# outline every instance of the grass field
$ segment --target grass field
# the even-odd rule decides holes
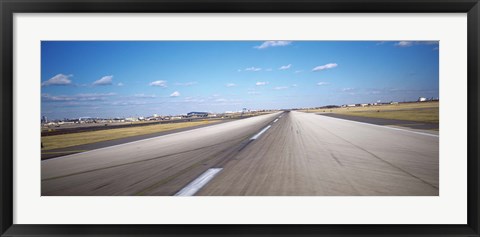
[[[432,123],[439,123],[439,101],[433,102],[409,103],[403,103],[391,105],[372,106],[360,107],[353,107],[329,109],[323,109],[309,110],[305,112],[320,113],[334,113],[357,116],[377,118],[392,119],[421,122]]]
[[[116,139],[134,136],[154,133],[189,127],[214,123],[218,122],[218,120],[206,120],[204,121],[197,121],[180,123],[160,124],[127,128],[115,128],[106,130],[83,132],[59,135],[45,136],[41,138],[43,146],[42,151],[68,147]]]

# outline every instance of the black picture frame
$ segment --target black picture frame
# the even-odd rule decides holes
[[[385,236],[389,235],[414,236],[479,236],[479,157],[478,128],[479,102],[479,70],[480,66],[479,53],[479,21],[480,5],[478,0],[315,0],[144,0],[140,1],[126,0],[0,0],[1,16],[1,57],[0,70],[2,78],[0,85],[1,97],[0,109],[1,113],[0,144],[1,157],[0,162],[1,169],[0,182],[1,193],[0,208],[1,212],[0,223],[1,236],[123,236],[151,235],[168,236],[270,236],[274,235],[291,236],[336,235],[336,236],[369,235]],[[27,225],[13,224],[13,139],[14,135],[12,125],[14,123],[13,110],[13,13],[89,13],[87,12],[106,13],[155,13],[283,13],[287,12],[300,13],[446,13],[459,12],[468,14],[468,151],[468,223],[464,225]]]

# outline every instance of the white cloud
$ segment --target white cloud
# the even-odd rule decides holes
[[[197,82],[193,81],[189,82],[179,83],[175,83],[175,85],[180,86],[191,86],[197,84]]]
[[[277,90],[281,90],[288,89],[288,87],[286,86],[279,86],[272,89]]]
[[[256,71],[254,72],[258,71],[261,71],[261,68],[249,67],[250,68],[246,68],[245,71]]]
[[[109,93],[85,93],[77,94],[78,97],[85,97],[100,96],[104,97],[105,96],[113,96],[117,94],[112,92],[111,92]]]
[[[266,69],[264,70],[266,71],[272,71],[272,69],[270,68]]]
[[[108,75],[110,76],[105,76],[94,82],[93,85],[112,85],[112,83],[113,75]]]
[[[248,93],[249,94],[254,95],[258,95],[261,93],[257,91],[250,91],[246,93]]]
[[[439,43],[439,41],[416,41],[417,44],[432,45],[438,45]]]
[[[322,86],[329,85],[329,83],[327,82],[319,82],[318,81],[317,86]]]
[[[359,91],[358,89],[354,88],[343,88],[340,90],[344,93],[351,95],[357,95]]]
[[[292,84],[292,87],[297,87],[299,85],[296,84]]]
[[[412,41],[401,41],[397,43],[396,42],[395,46],[402,47],[409,47],[413,45],[415,43]]]
[[[289,64],[287,65],[282,66],[278,69],[281,70],[287,70],[288,69],[293,65]]]
[[[328,69],[330,69],[334,68],[338,66],[336,63],[329,63],[324,65],[318,66],[312,69],[312,71],[320,71]]]
[[[401,47],[408,47],[416,45],[438,45],[438,41],[400,41],[396,43],[395,42],[394,46]]]
[[[267,48],[272,47],[286,46],[291,44],[291,41],[266,41],[261,44],[261,45],[253,47],[259,49],[263,49]]]
[[[303,72],[303,70],[296,70],[295,73],[299,73]]]
[[[82,93],[84,94],[68,95],[60,95],[56,96],[48,94],[42,94],[42,100],[50,102],[56,102],[77,101],[97,101],[104,100],[108,97],[110,97],[116,95],[115,93]]]
[[[189,102],[200,103],[205,102],[205,99],[198,97],[197,98],[191,97],[185,97],[183,101],[184,102]]]
[[[256,86],[263,86],[268,84],[270,82],[256,82]]]
[[[166,86],[167,81],[162,80],[159,80],[157,81],[152,82],[148,85],[152,86],[161,87],[167,87],[167,84]]]
[[[156,96],[154,95],[148,95],[141,93],[143,94],[135,94],[134,97],[139,98],[156,98]]]
[[[113,101],[115,102],[111,102],[110,105],[117,106],[134,106],[145,105],[150,104],[144,101]]]
[[[124,84],[120,82],[120,83],[117,84],[117,86],[123,86]]]
[[[41,96],[43,101],[71,101],[76,99],[72,96],[67,96],[63,95],[57,96],[53,96],[49,94],[42,94]]]
[[[205,104],[208,105],[237,105],[241,104],[242,100],[234,99],[228,99],[221,98],[214,100],[209,103]]]
[[[237,85],[233,83],[229,83],[224,86],[229,87],[233,87],[237,86]]]
[[[170,97],[176,97],[180,96],[180,93],[177,91],[173,92],[171,95],[170,93]]]
[[[53,77],[46,81],[42,82],[42,86],[58,85],[61,86],[69,85],[73,82],[69,79],[74,75],[70,75],[58,74],[57,75]]]

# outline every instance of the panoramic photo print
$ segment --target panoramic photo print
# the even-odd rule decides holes
[[[439,41],[299,41],[273,40],[269,41],[41,41],[41,118],[41,196],[439,196]]]

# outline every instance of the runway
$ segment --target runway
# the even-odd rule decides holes
[[[386,195],[401,196],[439,195],[439,136],[355,122],[313,114],[292,111],[275,113],[166,135],[139,141],[42,161],[42,195],[67,196],[154,195],[273,196],[313,196],[334,195],[338,196],[367,195],[382,196]]]
[[[204,124],[195,126],[176,129],[159,132],[140,135],[132,136],[116,139],[103,141],[99,142],[61,148],[49,150],[42,151],[41,159],[44,160],[53,158],[77,153],[112,146],[132,142],[139,140],[143,140],[151,138],[179,132],[204,127],[211,126],[215,123],[211,123],[209,124]],[[224,120],[216,122],[218,124],[233,121],[231,120],[227,121]]]

